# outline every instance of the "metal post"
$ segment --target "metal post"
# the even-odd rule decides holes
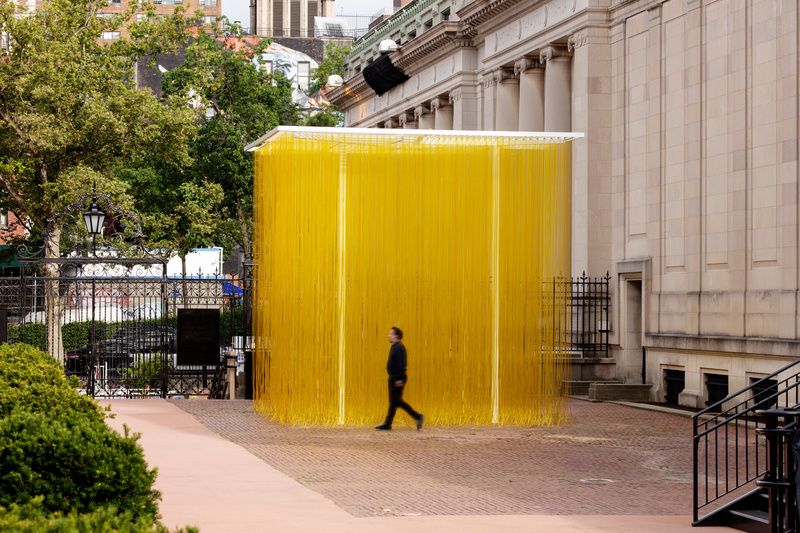
[[[8,321],[8,311],[4,306],[0,310],[0,343],[4,343],[8,342],[8,329],[7,325]]]
[[[92,276],[92,293],[91,300],[92,304],[91,319],[90,338],[91,356],[92,364],[90,380],[90,396],[94,397],[96,393],[96,374],[99,370],[99,356],[97,353],[95,338],[95,319],[96,297],[96,279]],[[60,328],[60,324],[56,326]]]
[[[230,350],[226,355],[227,378],[228,382],[229,398],[231,400],[236,400],[236,395],[235,390],[236,386],[237,354]]]

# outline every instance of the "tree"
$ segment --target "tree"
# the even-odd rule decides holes
[[[186,35],[190,21],[180,8],[167,18],[153,17],[135,22],[136,6],[113,18],[97,18],[97,10],[107,4],[98,0],[48,0],[35,12],[27,13],[23,4],[12,1],[0,2],[0,20],[6,44],[0,52],[0,205],[15,212],[33,232],[45,236],[45,255],[50,258],[60,256],[63,227],[58,225],[47,230],[47,222],[57,210],[76,198],[78,191],[89,191],[92,180],[97,179],[105,190],[130,203],[125,184],[116,180],[112,171],[125,161],[153,153],[176,165],[187,165],[190,161],[187,141],[194,131],[193,114],[176,101],[159,101],[149,92],[136,90],[134,66],[138,58],[173,49]],[[55,282],[45,287],[49,352],[61,356],[60,324],[62,303]],[[101,32],[120,29],[125,37],[108,45],[100,43]],[[152,5],[145,4],[141,9],[150,14],[155,14]]]
[[[344,78],[344,63],[351,49],[346,45],[340,45],[333,43],[328,43],[325,48],[324,59],[313,72],[309,89],[312,93],[316,92],[325,87],[328,79],[331,75],[337,75]]]
[[[243,151],[244,146],[280,124],[296,124],[299,119],[299,112],[292,99],[290,82],[284,76],[270,74],[267,69],[261,68],[261,54],[269,43],[266,39],[251,41],[237,37],[226,39],[226,45],[208,35],[201,35],[187,47],[186,60],[183,65],[165,74],[163,85],[166,96],[193,100],[201,112],[199,118],[200,130],[189,146],[194,165],[187,169],[184,177],[196,183],[216,184],[225,192],[218,213],[218,240],[242,245],[246,255],[250,255],[252,249],[253,187],[253,154]],[[236,36],[236,30],[223,28],[222,33]]]

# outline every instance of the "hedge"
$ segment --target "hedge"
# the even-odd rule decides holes
[[[157,470],[148,468],[136,435],[116,433],[106,425],[104,412],[94,400],[79,394],[65,376],[61,366],[50,356],[30,345],[0,345],[0,488],[0,531],[163,531],[157,520],[160,494],[153,488]]]
[[[120,512],[113,506],[102,507],[90,513],[78,513],[74,511],[67,513],[49,513],[43,509],[41,498],[38,498],[25,505],[12,504],[7,508],[0,507],[0,531],[20,533],[136,533],[168,533],[168,529],[160,523],[154,523],[144,518],[135,519],[129,512]],[[173,533],[197,533],[197,528],[180,528]]]
[[[27,344],[46,351],[46,328],[44,323],[31,323],[26,325],[10,324],[8,331],[8,337],[10,342]],[[104,340],[113,337],[118,330],[125,327],[158,326],[166,325],[175,328],[177,324],[177,318],[173,316],[164,320],[160,318],[137,321],[131,320],[110,323],[100,322],[95,322],[95,340]],[[220,318],[220,342],[222,346],[231,345],[232,337],[241,335],[243,324],[243,306],[239,304],[232,307],[221,309]],[[85,346],[89,344],[92,321],[70,323],[62,325],[62,338],[65,351],[69,352]]]

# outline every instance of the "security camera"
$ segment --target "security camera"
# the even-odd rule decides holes
[[[396,42],[390,39],[385,39],[380,42],[379,46],[379,50],[380,54],[387,54],[397,50],[398,46]]]

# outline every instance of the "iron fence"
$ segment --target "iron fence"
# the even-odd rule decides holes
[[[608,273],[602,277],[589,277],[584,273],[578,278],[556,278],[545,289],[552,297],[554,329],[562,347],[573,357],[584,358],[609,358],[609,339],[610,325],[609,316],[610,302],[609,285],[610,277]]]
[[[195,276],[175,277],[154,273],[154,265],[116,263],[98,263],[93,266],[61,264],[49,270],[36,263],[25,265],[17,277],[0,278],[0,306],[8,310],[8,342],[30,344],[48,352],[63,363],[67,374],[76,377],[88,394],[97,397],[128,397],[204,395],[209,393],[223,354],[233,352],[243,355],[249,344],[251,279],[252,266],[246,265],[237,276]],[[218,311],[219,343],[217,364],[192,364],[179,360],[177,317],[185,309],[209,309]]]

